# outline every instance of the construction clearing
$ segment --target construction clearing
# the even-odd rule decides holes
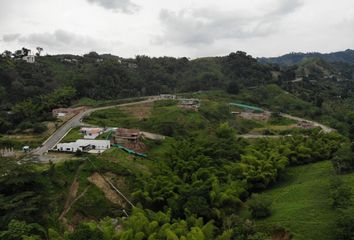
[[[141,153],[146,152],[147,149],[145,145],[141,140],[142,135],[141,134],[140,130],[136,129],[135,129],[118,128],[113,134],[111,139],[111,143],[116,145],[119,146],[123,146],[123,147],[134,151],[135,152]]]
[[[179,100],[179,104],[178,105],[180,108],[189,110],[198,111],[198,110],[200,106],[200,100],[198,99],[191,99],[179,98],[181,99],[177,99]]]
[[[243,119],[261,121],[268,121],[272,114],[268,111],[266,111],[261,108],[254,106],[246,104],[240,103],[229,103],[231,114],[235,115],[235,116]]]

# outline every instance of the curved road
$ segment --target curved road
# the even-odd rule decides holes
[[[115,105],[102,107],[88,109],[76,115],[65,123],[50,136],[40,147],[36,149],[32,152],[34,155],[38,155],[40,156],[46,153],[56,145],[67,133],[70,129],[81,125],[81,122],[83,118],[89,115],[93,112],[95,111],[107,109],[122,106],[128,106],[135,105],[143,103],[147,103],[152,102],[157,100],[157,97],[153,96],[148,98],[150,99],[137,102],[126,103],[122,104]]]
[[[303,118],[293,116],[288,114],[282,113],[280,113],[280,116],[300,122],[306,122],[311,124],[315,127],[319,127],[322,129],[323,133],[328,133],[336,131],[335,129],[329,127],[314,121],[305,119]],[[293,136],[289,134],[287,135],[271,135],[253,134],[242,134],[244,135],[239,135],[240,137],[245,138],[251,139],[260,138],[275,138],[289,137]]]
[[[70,129],[81,125],[82,119],[90,114],[95,111],[107,109],[122,106],[127,106],[134,105],[156,101],[159,98],[156,96],[151,96],[146,100],[135,102],[121,104],[102,107],[88,109],[76,115],[65,123],[50,136],[39,148],[35,149],[32,154],[41,156],[46,153],[56,145],[67,133]],[[281,116],[286,118],[291,119],[298,121],[303,121],[308,122],[314,125],[314,126],[322,128],[323,132],[328,133],[335,131],[335,129],[326,126],[317,122],[297,117],[284,113],[280,113]],[[253,138],[266,137],[261,135],[249,135],[247,134],[242,137],[249,138]],[[271,136],[274,137],[280,137],[278,136]]]
[[[335,131],[335,129],[329,127],[314,121],[309,120],[298,117],[293,116],[288,114],[282,113],[280,113],[280,116],[297,121],[302,121],[310,123],[316,127],[320,127],[324,133],[329,133]]]

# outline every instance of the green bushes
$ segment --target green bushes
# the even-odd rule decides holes
[[[46,232],[44,228],[38,224],[29,224],[24,221],[20,221],[15,219],[12,219],[9,223],[6,230],[2,231],[0,231],[0,239],[5,240],[37,240],[44,239],[46,236]]]
[[[330,189],[329,194],[331,202],[332,207],[337,208],[347,208],[352,205],[351,196],[352,198],[352,191],[351,187],[345,184],[341,178],[336,177],[331,180],[330,185]]]
[[[340,210],[340,215],[336,222],[336,239],[339,240],[350,240],[354,238],[354,209],[352,206],[351,208],[345,209]]]
[[[45,132],[47,130],[47,126],[45,124],[41,123],[35,123],[33,126],[33,132],[39,134]]]
[[[336,221],[336,239],[341,240],[348,240],[354,238],[354,211],[352,199],[352,190],[351,186],[346,184],[343,180],[338,177],[334,177],[336,178],[331,179],[329,197],[330,195],[331,204],[333,208],[337,209],[338,213],[338,217]]]
[[[113,204],[108,200],[106,199],[101,190],[94,186],[90,186],[89,188],[83,197],[73,206],[74,210],[84,216],[93,216],[98,219],[104,218],[104,217],[108,216],[112,217],[117,216],[121,216],[121,213],[117,206]]]
[[[41,192],[44,188],[43,184],[40,181],[40,175],[34,168],[32,164],[26,163],[18,164],[17,159],[1,158],[0,165],[0,208],[0,230],[9,224],[10,221],[14,219],[23,220],[30,222],[36,222],[41,213],[42,207],[46,202]]]
[[[253,218],[263,218],[267,217],[271,215],[271,211],[270,209],[272,202],[271,200],[266,198],[261,195],[255,194],[253,194],[251,198],[248,202],[248,206],[250,210],[251,214]]]
[[[336,151],[332,160],[333,166],[337,173],[345,173],[350,171],[354,169],[354,158],[353,145],[348,143],[343,143],[337,151]]]

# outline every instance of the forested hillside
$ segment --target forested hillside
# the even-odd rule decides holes
[[[271,67],[259,64],[255,59],[243,52],[233,53],[225,57],[207,58],[192,60],[185,58],[178,59],[170,57],[152,58],[145,56],[138,56],[134,59],[123,59],[110,55],[100,55],[93,52],[83,56],[62,55],[37,57],[36,63],[32,64],[19,60],[12,59],[6,56],[0,57],[0,97],[1,105],[0,132],[6,132],[19,127],[23,129],[29,128],[36,122],[50,119],[50,112],[52,108],[67,106],[82,98],[88,98],[98,100],[123,98],[156,95],[162,93],[186,92],[216,89],[223,89],[236,94],[241,87],[255,87],[272,81]]]
[[[165,57],[155,58],[144,56],[138,56],[134,59],[124,59],[110,55],[102,55],[92,52],[83,56],[63,55],[58,55],[37,57],[36,63],[32,64],[4,56],[0,58],[0,99],[1,103],[0,116],[0,132],[4,133],[18,129],[24,130],[35,127],[39,130],[38,122],[52,119],[50,113],[53,108],[68,106],[83,98],[97,100],[102,100],[155,95],[165,93],[190,92],[219,89],[235,94],[239,93],[241,89],[256,89],[274,83],[286,91],[293,93],[296,97],[328,112],[332,112],[333,104],[350,102],[353,95],[353,77],[354,69],[353,65],[339,62],[331,63],[316,59],[310,59],[302,61],[297,65],[287,67],[259,64],[257,60],[243,52],[232,53],[224,57],[215,57],[195,59]],[[317,117],[322,114],[319,111],[305,114]],[[328,118],[327,123],[334,124],[332,120]]]
[[[44,155],[49,161],[42,161],[31,153],[22,153],[14,156],[0,158],[0,240],[112,240],[155,240],[159,239],[178,240],[229,240],[310,239],[314,236],[323,236],[329,239],[352,239],[354,235],[351,186],[346,185],[344,179],[349,182],[354,171],[354,117],[353,66],[346,63],[333,63],[318,59],[307,59],[291,66],[261,64],[254,58],[243,52],[232,53],[227,56],[195,59],[165,57],[155,58],[144,56],[128,59],[91,52],[83,56],[63,55],[41,56],[32,64],[6,56],[0,57],[1,146],[22,148],[23,138],[45,132],[45,123],[58,124],[51,115],[52,108],[84,105],[99,106],[109,103],[115,106],[95,111],[81,120],[83,125],[108,128],[99,138],[109,140],[117,127],[135,129],[164,136],[157,140],[143,138],[139,140],[145,154],[136,154],[115,144],[103,152],[89,153],[78,151],[74,153],[50,152]],[[130,106],[116,106],[119,102],[163,93],[177,93],[178,99],[159,99]],[[251,111],[232,108],[232,103],[243,103],[260,110],[266,119],[242,118],[240,114]],[[283,118],[282,113],[314,120],[337,129],[327,132],[316,126],[307,127],[306,122]],[[76,127],[66,132],[61,141],[74,141],[83,137]],[[197,108],[186,108],[181,102],[186,98],[199,99]],[[320,214],[302,209],[300,217],[293,210],[299,205],[321,210]],[[310,219],[319,219],[315,228],[300,224],[313,224]],[[35,146],[39,146],[45,140],[40,138]],[[250,133],[256,138],[248,138],[246,133]],[[279,191],[287,193],[278,196]],[[325,215],[334,218],[326,220]]]
[[[265,63],[272,63],[282,65],[287,65],[287,66],[296,64],[300,62],[305,59],[313,58],[317,58],[322,59],[329,62],[342,62],[350,64],[354,64],[354,50],[348,49],[344,51],[342,51],[322,54],[322,53],[315,52],[305,53],[292,53],[277,57],[267,58],[260,58],[259,61]]]

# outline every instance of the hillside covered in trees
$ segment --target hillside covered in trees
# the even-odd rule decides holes
[[[31,157],[0,157],[0,239],[9,240],[107,240],[164,239],[195,240],[204,239],[231,240],[306,239],[310,236],[321,236],[325,239],[352,239],[354,235],[352,189],[344,183],[352,178],[354,167],[354,118],[353,65],[341,62],[332,63],[319,59],[308,59],[290,67],[259,63],[256,59],[243,52],[232,53],[226,56],[195,59],[165,57],[155,58],[144,56],[128,59],[91,52],[83,56],[65,55],[39,56],[33,64],[14,59],[6,55],[0,58],[0,99],[1,103],[0,132],[6,137],[20,133],[24,135],[44,131],[43,122],[53,122],[52,108],[105,103],[122,99],[149,96],[164,93],[179,93],[180,97],[201,99],[201,104],[197,111],[181,108],[176,100],[159,100],[149,104],[143,116],[123,108],[102,109],[83,119],[86,124],[135,128],[164,135],[165,141],[142,141],[146,145],[147,157],[143,158],[114,147],[102,153],[93,155],[80,152],[65,155],[57,162],[33,162]],[[250,104],[272,111],[268,121],[238,119],[232,113],[229,103],[238,101]],[[320,222],[313,227],[298,225],[296,211],[301,199],[303,193],[309,202],[318,204],[315,209],[323,209]],[[338,130],[326,133],[317,128],[303,130],[289,129],[293,122],[280,117],[280,113],[288,113],[326,124]],[[266,132],[267,137],[248,139],[242,135],[253,129]],[[107,179],[115,184],[127,199],[121,197],[104,184]],[[312,211],[302,211],[301,219],[319,219]],[[300,172],[308,168],[322,170],[314,176],[308,170],[303,177]],[[316,176],[316,191],[307,188]],[[281,194],[285,199],[282,203],[278,190],[292,195]],[[325,215],[333,218],[326,222]],[[1,144],[13,145],[5,140]],[[296,203],[290,199],[300,199]],[[293,191],[294,186],[300,191]]]
[[[316,52],[302,53],[292,53],[283,55],[283,56],[267,58],[260,58],[259,61],[265,63],[270,63],[282,65],[288,65],[286,66],[297,64],[303,60],[306,59],[313,58],[317,58],[330,62],[342,62],[350,64],[354,64],[354,50],[348,49],[344,51],[335,52],[331,53],[320,53]]]
[[[134,59],[123,59],[110,55],[101,55],[93,52],[83,56],[61,55],[37,57],[34,65],[21,60],[15,60],[6,55],[0,58],[0,99],[1,103],[0,116],[0,132],[5,132],[19,127],[23,129],[32,125],[36,122],[50,118],[50,111],[54,108],[67,106],[82,98],[88,98],[97,100],[104,99],[113,99],[156,95],[162,93],[186,92],[216,89],[223,89],[229,92],[237,93],[241,87],[252,87],[267,83],[272,81],[271,67],[259,64],[255,59],[243,52],[233,53],[225,57],[190,60],[183,58],[178,59],[170,57],[152,58],[145,56],[138,56]]]
[[[323,103],[331,105],[335,102],[344,102],[353,95],[353,78],[354,66],[341,62],[331,63],[315,59],[310,59],[289,67],[280,67],[276,65],[265,65],[243,52],[232,53],[224,57],[215,57],[195,59],[165,57],[155,58],[144,56],[138,56],[134,59],[126,59],[106,54],[102,55],[92,52],[83,56],[65,55],[39,56],[33,64],[11,58],[7,53],[0,58],[0,99],[1,103],[0,116],[0,132],[4,133],[19,129],[23,130],[34,127],[40,132],[41,128],[37,123],[51,119],[51,109],[59,107],[66,107],[82,99],[104,100],[156,95],[164,93],[192,92],[210,90],[223,90],[229,93],[238,94],[241,89],[256,89],[269,84],[276,84],[286,91],[293,93],[299,98],[321,108]]]

